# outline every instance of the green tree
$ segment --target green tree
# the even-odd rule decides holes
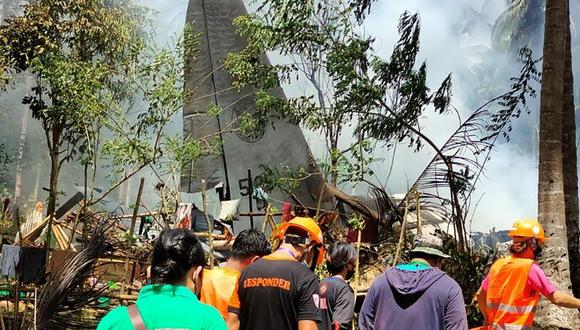
[[[33,118],[40,121],[45,132],[50,162],[49,195],[47,212],[50,216],[55,212],[58,195],[58,180],[63,164],[88,151],[92,134],[100,128],[112,102],[125,98],[122,77],[129,71],[139,50],[143,48],[142,32],[143,10],[129,0],[110,1],[102,0],[43,0],[33,2],[25,6],[23,15],[10,18],[0,28],[0,49],[10,68],[20,71],[28,70],[35,78],[32,96],[23,98],[23,103],[29,105]]]
[[[256,107],[261,121],[270,116],[282,116],[290,121],[319,133],[325,138],[328,158],[319,164],[329,184],[325,189],[340,199],[350,198],[336,187],[343,182],[369,182],[371,155],[377,142],[386,143],[388,147],[405,140],[418,151],[425,143],[436,147],[431,140],[420,131],[419,119],[431,105],[440,113],[446,112],[450,94],[451,80],[448,76],[435,92],[431,92],[426,83],[427,70],[425,63],[416,64],[419,47],[419,19],[417,15],[403,14],[399,24],[400,39],[390,58],[386,60],[373,54],[373,39],[357,33],[364,15],[352,1],[308,1],[266,0],[255,14],[241,17],[235,21],[241,34],[248,39],[248,47],[241,52],[230,56],[226,63],[238,86],[252,85],[256,90]],[[271,91],[281,83],[306,84],[304,95],[287,98],[276,97]],[[260,56],[268,51],[283,54],[289,63],[270,65],[262,64]],[[367,217],[372,211],[350,199],[351,205]]]
[[[28,105],[34,118],[40,121],[44,130],[51,166],[47,214],[54,214],[59,193],[58,181],[63,164],[73,161],[79,162],[84,168],[86,206],[95,205],[133,176],[148,167],[156,173],[171,164],[170,172],[175,173],[180,165],[167,161],[171,154],[180,163],[204,153],[217,152],[221,147],[214,142],[215,135],[209,134],[201,140],[180,141],[175,134],[170,134],[167,128],[182,108],[184,99],[183,74],[184,58],[195,60],[198,37],[189,27],[167,47],[161,48],[149,42],[153,37],[148,9],[139,6],[132,0],[66,0],[42,0],[25,6],[23,15],[8,19],[0,29],[0,53],[7,62],[4,72],[29,71],[35,78],[32,96],[22,98],[24,103]],[[111,183],[102,193],[96,196],[94,188],[101,169]]]

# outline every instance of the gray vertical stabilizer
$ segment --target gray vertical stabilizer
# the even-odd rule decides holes
[[[246,45],[243,39],[236,33],[232,20],[247,13],[242,0],[190,0],[185,22],[192,25],[194,32],[201,33],[201,43],[197,59],[188,65],[185,70],[186,89],[192,94],[184,109],[184,138],[198,138],[207,136],[219,130],[229,130],[236,127],[235,122],[236,117],[242,114],[254,111],[254,101],[252,89],[239,90],[231,88],[232,78],[223,67],[224,61],[229,53],[242,50]],[[239,132],[226,132],[221,135],[224,151],[223,155],[208,156],[197,161],[182,174],[182,190],[186,192],[198,192],[201,177],[206,179],[210,188],[220,182],[230,186],[231,199],[241,198],[246,191],[245,188],[248,168],[252,169],[254,177],[260,174],[260,164],[275,166],[282,163],[293,168],[303,167],[312,171],[314,166],[309,148],[300,128],[283,121],[279,121],[268,125],[252,135],[245,135]],[[296,196],[304,203],[310,206],[315,205],[316,187],[309,188],[305,182],[296,192]],[[216,104],[225,110],[218,116],[209,116],[207,112],[209,104]],[[289,200],[288,196],[279,194],[271,196],[276,199]],[[283,92],[280,87],[276,92],[283,96]],[[310,182],[313,187],[317,184]]]

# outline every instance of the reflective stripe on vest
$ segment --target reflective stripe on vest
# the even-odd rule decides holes
[[[530,329],[533,324],[534,314],[536,306],[539,300],[539,293],[530,291],[527,282],[529,272],[534,260],[519,258],[507,257],[496,261],[492,266],[490,270],[488,288],[486,296],[487,310],[487,318],[493,324],[492,329],[516,330],[523,329]]]
[[[535,312],[536,306],[536,304],[520,306],[516,306],[504,304],[503,303],[497,304],[492,304],[488,303],[487,308],[495,310],[499,310],[504,312],[518,314],[524,314],[531,313]]]
[[[533,330],[533,328],[532,326],[524,325],[520,325],[506,324],[502,325],[498,324],[492,324],[491,327],[491,329],[496,330]]]

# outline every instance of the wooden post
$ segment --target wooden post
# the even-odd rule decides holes
[[[134,208],[129,231],[128,236],[129,236],[128,245],[124,266],[124,282],[125,282],[129,274],[129,263],[131,255],[131,250],[132,242],[136,221],[138,214],[142,194],[145,180],[142,176],[140,183],[138,192]],[[123,283],[121,290],[122,294],[126,292],[126,283]]]
[[[68,243],[66,247],[66,250],[69,250],[72,244],[75,234],[78,224],[79,216],[79,212],[77,212],[73,223],[73,227],[71,231],[71,235],[69,239]],[[85,204],[83,201],[82,203],[82,207],[83,209]]]
[[[18,317],[18,309],[20,301],[19,300],[19,273],[20,272],[16,271],[16,278],[17,276],[15,283],[15,301],[13,315],[15,324],[17,325]]]
[[[360,252],[362,236],[362,231],[364,222],[362,223],[358,222],[360,223],[357,223],[357,234],[356,253],[354,281],[355,284],[354,289],[354,294],[355,300],[356,302],[356,297],[358,293],[358,289],[360,285],[360,271],[359,273],[360,265]],[[354,326],[354,317],[352,323],[352,328],[355,329]],[[359,218],[359,221],[364,220]]]
[[[325,182],[325,177],[323,177],[323,180],[319,196],[317,204],[316,215],[315,214],[315,219],[318,223],[318,220],[320,212],[322,199],[325,190],[326,180]]]
[[[268,222],[269,224],[270,210],[271,205],[272,204],[268,203],[265,214],[262,226],[262,232],[265,233],[266,225]]]
[[[249,191],[248,195],[249,201],[250,224],[250,226],[253,230],[254,226],[254,221],[252,213],[253,213],[253,185],[252,172],[250,168],[248,168],[248,179]]]
[[[401,250],[404,239],[407,218],[409,206],[408,196],[405,199],[405,210],[403,220],[401,227],[400,237],[399,240],[396,251],[395,256],[393,260],[392,266],[395,267]]]
[[[357,233],[356,255],[355,270],[355,297],[358,290],[358,287],[360,283],[360,276],[359,272],[360,266],[360,252],[362,236],[362,232],[361,228],[358,228]]]
[[[422,235],[422,219],[420,213],[420,193],[414,188],[416,190],[414,190],[416,197],[416,206],[417,224],[417,236]]]
[[[36,284],[34,286],[34,322],[34,330],[38,329],[37,328],[37,302],[38,290]]]
[[[205,219],[207,224],[208,230],[208,238],[209,254],[208,261],[210,269],[212,269],[214,264],[213,247],[213,225],[211,222],[207,208],[206,184],[205,179],[201,179],[201,183],[202,205]],[[250,198],[251,200],[251,195]]]
[[[0,322],[1,330],[6,330],[6,328],[4,322],[4,317],[2,312],[0,309]]]

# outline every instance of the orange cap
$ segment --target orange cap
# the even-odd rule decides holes
[[[535,219],[524,219],[520,220],[516,220],[513,225],[508,235],[512,237],[524,237],[535,238],[539,241],[542,242],[546,240],[545,233],[543,228],[541,224]]]

